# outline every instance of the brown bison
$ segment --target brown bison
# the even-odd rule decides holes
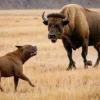
[[[60,13],[52,13],[47,16],[47,18],[44,17],[44,12],[42,16],[42,17],[44,21],[42,22],[46,25],[48,25],[48,30],[49,32],[48,37],[54,44],[57,40],[58,39],[62,39],[62,41],[67,52],[69,60],[69,63],[68,70],[74,68],[76,69],[75,63],[73,59],[72,58],[72,49],[75,50],[80,47],[82,46],[82,56],[84,60],[84,67],[87,68],[89,64],[92,64],[92,62],[87,60],[86,55],[87,57],[88,50],[88,46],[94,46],[98,53],[98,57],[96,62],[94,66],[95,67],[99,65],[100,57],[100,14],[96,12],[88,10],[88,9],[82,7],[82,6],[74,4],[70,4],[65,6],[61,9]]]
[[[22,46],[16,46],[18,49],[5,55],[1,57],[0,58],[0,80],[1,82],[1,77],[9,77],[14,76],[15,91],[17,90],[17,86],[18,84],[19,78],[26,81],[33,87],[35,86],[31,83],[31,82],[29,78],[28,78],[23,74],[23,70],[22,65],[31,57],[36,55],[37,53],[37,48],[38,47],[29,45],[26,45]],[[2,87],[1,86],[0,84],[0,90],[3,91]]]

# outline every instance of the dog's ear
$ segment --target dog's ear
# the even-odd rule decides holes
[[[15,46],[19,49],[21,49],[23,47],[21,46]]]

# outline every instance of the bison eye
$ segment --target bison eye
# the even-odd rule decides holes
[[[53,26],[51,25],[53,24],[49,24],[49,27]]]

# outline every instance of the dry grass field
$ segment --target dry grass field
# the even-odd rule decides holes
[[[22,45],[27,44],[36,45],[38,48],[38,52],[37,56],[33,57],[26,62],[23,67],[24,69],[24,74],[29,77],[32,82],[36,87],[35,88],[31,87],[28,83],[22,80],[19,81],[18,90],[15,94],[14,91],[13,77],[9,78],[2,78],[2,87],[3,87],[5,91],[4,93],[0,92],[0,100],[100,100],[100,64],[98,68],[89,67],[88,69],[84,69],[83,64],[83,60],[81,56],[81,48],[73,52],[73,57],[76,62],[77,70],[67,71],[66,70],[66,69],[68,65],[68,60],[66,52],[63,47],[61,40],[58,40],[58,42],[54,44],[49,40],[48,40],[47,36],[48,30],[47,32],[47,27],[42,24],[42,22],[41,15],[44,10],[29,10],[23,11],[25,10],[21,10],[15,11],[12,10],[8,11],[0,11],[0,56],[1,56],[7,53],[16,49],[14,45]],[[94,64],[97,58],[97,53],[94,48],[90,47],[89,46],[88,60],[92,60],[93,64]],[[46,10],[46,14],[50,12],[49,10]],[[99,9],[96,11],[100,11]],[[51,11],[52,12],[56,10]]]

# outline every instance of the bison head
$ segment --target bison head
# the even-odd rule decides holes
[[[54,43],[58,40],[56,39],[60,39],[62,35],[64,26],[68,24],[69,22],[69,15],[68,13],[68,17],[66,17],[62,14],[58,13],[53,13],[48,15],[46,19],[44,16],[45,11],[42,15],[43,23],[46,25],[48,25],[48,29],[49,33],[48,34],[48,38],[52,40],[51,41]]]

